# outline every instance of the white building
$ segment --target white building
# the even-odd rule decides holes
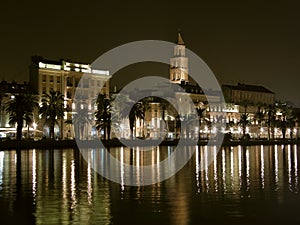
[[[55,61],[43,59],[42,57],[34,56],[30,66],[30,86],[41,98],[44,93],[48,93],[52,90],[57,91],[64,95],[65,104],[65,108],[68,109],[60,125],[55,128],[56,137],[65,138],[70,138],[74,137],[74,128],[70,125],[66,124],[65,121],[72,119],[72,114],[76,113],[76,106],[74,102],[75,91],[81,96],[82,102],[90,111],[94,105],[94,97],[97,93],[104,94],[109,98],[109,80],[111,77],[108,70],[103,70],[92,68],[90,64],[70,62],[69,60],[65,60]],[[38,124],[39,127],[43,129],[45,135],[48,136],[49,129],[42,124]],[[81,81],[79,86],[79,82],[84,74],[84,80]],[[85,129],[90,130],[95,133],[95,129]],[[103,87],[100,91],[98,87]],[[63,132],[59,132],[61,128]],[[88,134],[89,136],[94,134]]]

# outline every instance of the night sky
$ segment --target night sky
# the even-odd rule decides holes
[[[28,81],[28,67],[31,55],[40,55],[48,59],[68,59],[75,61],[91,63],[103,53],[119,45],[138,40],[153,39],[175,42],[178,28],[180,28],[187,47],[196,53],[205,61],[215,74],[221,84],[235,84],[239,82],[263,85],[276,93],[278,99],[292,101],[300,107],[300,7],[290,1],[162,1],[80,1],[42,1],[9,1],[1,2],[1,8],[0,21],[1,25],[0,46],[0,78],[10,81],[15,80],[19,82]],[[141,75],[142,65],[121,70],[118,74],[121,80],[131,79]],[[151,66],[143,75],[156,72],[155,68]],[[164,72],[168,78],[166,66]]]

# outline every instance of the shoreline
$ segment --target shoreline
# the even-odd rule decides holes
[[[46,139],[37,141],[31,140],[23,140],[19,141],[15,140],[10,140],[0,141],[0,150],[29,149],[50,149],[57,148],[55,149],[68,148],[78,148],[77,142],[74,140],[55,140]],[[275,140],[246,140],[237,140],[223,141],[222,146],[226,147],[229,146],[236,146],[240,145],[242,146],[265,145],[286,145],[293,144],[300,145],[300,139],[277,139]],[[122,142],[116,139],[111,140],[101,140],[105,147],[126,147],[124,146],[133,147],[140,146],[141,140],[132,141],[128,140],[122,140]],[[178,144],[178,140],[164,140],[161,142],[158,140],[148,140],[145,142],[143,142],[143,146],[157,146],[159,142],[159,146],[175,146]],[[93,148],[99,148],[99,140],[89,140],[85,141],[78,141],[80,147]],[[191,145],[195,145],[195,141],[183,140],[182,143],[188,146]],[[204,140],[199,140],[197,144],[199,146],[204,146],[208,144],[208,142]],[[214,145],[214,143],[211,144]]]

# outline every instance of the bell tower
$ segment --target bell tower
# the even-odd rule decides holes
[[[170,81],[173,83],[179,83],[179,85],[182,81],[187,82],[188,82],[188,59],[185,55],[185,44],[181,35],[179,31],[178,33],[177,40],[175,47],[174,45],[174,55],[170,60]]]

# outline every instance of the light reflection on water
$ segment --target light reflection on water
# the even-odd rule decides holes
[[[184,168],[168,180],[150,186],[132,187],[111,182],[97,174],[91,167],[96,164],[104,167],[107,162],[103,157],[103,150],[87,149],[85,153],[88,157],[86,162],[79,152],[73,149],[55,150],[0,151],[0,201],[1,217],[5,224],[155,224],[231,224],[238,223],[260,224],[264,221],[272,224],[300,223],[298,212],[300,208],[298,154],[299,146],[294,145],[276,146],[228,147],[223,148],[217,153],[216,147],[197,147],[194,155]],[[125,163],[141,167],[145,165],[154,164],[152,176],[159,176],[159,162],[168,157],[174,151],[173,146],[154,148],[148,152],[141,149],[115,148],[110,149],[111,154],[122,162],[120,168],[116,168],[120,176],[125,180],[124,167]],[[142,170],[136,170],[137,182],[143,177]],[[209,164],[209,157],[214,157],[213,163]]]

